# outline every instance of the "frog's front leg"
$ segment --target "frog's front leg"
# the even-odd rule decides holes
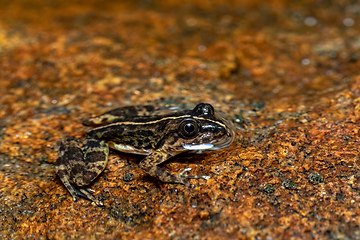
[[[188,175],[184,173],[192,169],[191,168],[187,168],[178,174],[172,174],[168,171],[158,166],[161,163],[174,156],[162,150],[158,150],[153,152],[144,159],[139,163],[139,167],[145,172],[152,176],[157,178],[163,182],[180,183],[186,185],[190,185],[191,187],[191,184],[185,181],[185,179],[190,178],[200,178],[207,179],[210,177],[206,176],[198,176]]]
[[[94,202],[98,205],[103,205],[101,201],[95,199],[85,187],[91,183],[104,169],[107,163],[109,150],[107,144],[103,141],[92,139],[86,139],[83,144],[83,147],[80,147],[76,140],[68,140],[61,142],[58,157],[56,162],[55,171],[76,202],[77,197],[84,197]]]

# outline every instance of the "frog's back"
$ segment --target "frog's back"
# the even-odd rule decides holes
[[[167,115],[171,115],[176,114],[183,110],[171,108],[162,108],[156,107],[152,105],[142,105],[140,106],[128,106],[115,109],[104,113],[98,116],[93,117],[83,120],[82,124],[86,126],[96,126],[118,122],[127,122],[131,121],[138,122],[142,122],[150,120],[155,120]]]

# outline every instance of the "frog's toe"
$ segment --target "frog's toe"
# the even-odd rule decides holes
[[[87,189],[82,188],[77,190],[79,191],[77,192],[78,196],[80,196],[93,202],[97,205],[100,206],[104,206],[103,202],[97,199],[93,196],[92,196],[90,192],[91,192],[95,191],[90,189],[90,191]]]
[[[206,180],[210,179],[210,176],[202,175],[183,175],[184,178],[200,179],[205,179]]]
[[[77,202],[79,197],[86,199],[87,199],[93,202],[97,205],[99,206],[103,206],[104,205],[102,201],[98,200],[93,196],[89,193],[94,192],[94,190],[81,188],[80,189],[76,188],[73,188],[74,191],[71,191],[71,194],[73,198],[74,202]]]
[[[88,188],[86,188],[86,191],[90,193],[95,193],[95,190]]]
[[[185,169],[177,175],[181,176],[184,179],[192,178],[193,179],[197,179],[201,178],[206,180],[210,179],[210,176],[202,175],[190,175],[184,174],[187,172],[191,170],[193,168],[188,167],[190,168],[185,168]]]

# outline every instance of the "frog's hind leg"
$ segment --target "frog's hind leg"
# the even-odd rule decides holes
[[[77,142],[72,140],[66,140],[68,141],[64,141],[60,142],[60,146],[58,155],[55,166],[55,170],[60,179],[75,201],[77,200],[78,192],[79,192],[73,185],[70,181],[71,181],[69,175],[69,165],[70,165],[72,161],[83,161],[83,155],[82,151],[78,146]]]
[[[108,147],[105,142],[91,139],[85,140],[82,149],[75,140],[69,140],[62,142],[60,148],[56,164],[55,170],[60,179],[73,197],[76,202],[77,197],[84,197],[94,202],[98,205],[103,205],[101,201],[95,199],[85,187],[85,186],[89,184],[102,172],[106,165],[108,157]]]

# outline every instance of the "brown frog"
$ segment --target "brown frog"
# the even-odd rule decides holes
[[[216,114],[211,104],[201,103],[191,110],[173,111],[161,111],[153,106],[131,106],[115,109],[98,116],[84,120],[82,125],[95,127],[88,132],[82,148],[76,140],[66,140],[61,142],[55,168],[57,174],[76,202],[78,196],[86,198],[94,202],[98,205],[104,204],[92,196],[90,190],[85,188],[103,171],[108,161],[109,147],[122,152],[147,155],[138,165],[145,172],[161,181],[191,185],[184,179],[191,178],[209,178],[205,176],[195,176],[184,174],[192,168],[187,168],[177,174],[173,174],[161,168],[159,164],[178,154],[188,151],[199,152],[223,148],[228,146],[234,141],[234,132],[226,120]]]

